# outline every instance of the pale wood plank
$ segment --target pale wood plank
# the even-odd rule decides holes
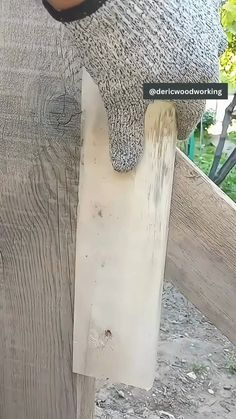
[[[176,162],[174,184],[171,213],[167,263],[166,270],[166,278],[172,280],[189,300],[204,314],[208,317],[217,328],[234,343],[236,343],[236,204],[228,197],[197,168],[188,158],[178,151]]]
[[[168,226],[175,154],[176,130],[175,112],[172,103],[159,102],[151,105],[147,111],[145,123],[145,153],[137,169],[128,173],[118,173],[113,170],[109,157],[108,136],[104,106],[96,86],[90,77],[85,72],[82,100],[84,108],[83,143],[80,173],[76,266],[73,366],[76,373],[102,378],[108,377],[115,382],[121,382],[145,388],[151,388],[154,379],[160,316],[161,297],[166,251]]]

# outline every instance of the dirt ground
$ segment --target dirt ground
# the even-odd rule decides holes
[[[113,385],[107,381],[99,381],[97,385],[96,406],[96,418],[103,419],[139,418],[160,419],[236,419],[236,348],[212,325],[170,284],[166,282],[163,298],[161,337],[157,359],[156,377],[153,388],[149,392],[124,385]]]

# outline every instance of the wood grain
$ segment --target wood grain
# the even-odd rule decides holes
[[[77,375],[77,419],[92,419],[94,418],[95,408],[95,396],[96,380],[92,377],[85,376],[81,375]]]
[[[167,263],[166,268],[166,278],[172,281],[195,306],[236,345],[236,207],[235,203],[228,197],[213,183],[184,155],[178,150],[176,161],[171,213]]]
[[[91,417],[85,414],[94,407],[93,399],[85,396],[94,388],[89,379],[77,377],[72,372],[72,348],[76,215],[78,200],[80,145],[80,118],[81,108],[72,96],[66,92],[61,70],[60,44],[57,40],[58,25],[51,19],[38,1],[1,0],[0,49],[0,254],[0,419],[77,419]],[[78,380],[80,392],[76,393]]]
[[[76,273],[73,364],[74,372],[100,378],[109,378],[116,382],[120,382],[147,389],[152,387],[155,375],[156,358],[160,316],[162,286],[164,274],[174,163],[177,132],[174,106],[170,103],[158,102],[149,106],[145,119],[145,149],[143,157],[137,168],[129,173],[118,173],[113,170],[109,155],[109,145],[106,114],[98,88],[89,76],[85,74],[83,85],[83,143],[80,174],[77,241],[76,250]]]

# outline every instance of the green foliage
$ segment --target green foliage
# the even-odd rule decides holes
[[[198,364],[194,363],[193,365],[192,363],[191,370],[197,375],[202,375],[207,374],[207,366],[206,366],[202,364]]]
[[[221,188],[235,203],[236,201],[236,168],[234,167],[230,173],[228,175],[224,181],[221,186]]]
[[[236,352],[232,352],[229,357],[227,365],[227,367],[230,373],[234,375],[235,373],[236,375]]]
[[[208,131],[207,130],[211,125],[215,124],[216,120],[216,113],[214,109],[209,109],[203,114],[202,121],[204,131]],[[197,127],[198,130],[200,130],[201,123],[199,123]]]
[[[227,0],[223,6],[222,7],[222,24],[224,28],[232,34],[236,35],[236,0]]]
[[[236,375],[236,363],[231,363],[233,364],[230,364],[228,368],[229,368],[230,373],[234,375],[235,373]]]
[[[233,143],[236,144],[236,131],[232,131],[234,132],[230,132],[228,135],[229,140]]]
[[[196,138],[196,142],[195,163],[206,175],[208,175],[214,158],[215,150],[216,150],[215,146],[211,144],[209,135],[205,135],[206,144],[200,146],[199,135],[198,130],[195,133]],[[232,200],[236,202],[236,167],[234,167],[220,186],[220,187]],[[224,152],[221,159],[220,164],[221,166],[226,160],[228,156]],[[233,132],[230,134],[233,138]],[[236,133],[234,133],[234,138],[236,137]]]
[[[228,40],[228,48],[222,56],[220,61],[221,67],[221,81],[229,83],[229,89],[233,92],[236,88],[236,0],[229,0],[222,6],[221,13],[221,19],[223,27],[226,32]]]

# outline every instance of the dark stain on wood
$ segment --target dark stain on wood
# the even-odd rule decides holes
[[[106,330],[105,331],[105,337],[109,339],[113,338],[112,337],[112,332],[108,329]]]

